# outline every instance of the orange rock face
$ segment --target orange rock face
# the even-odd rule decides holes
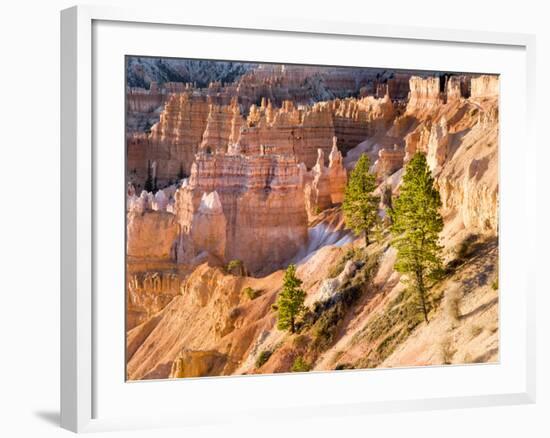
[[[166,272],[149,271],[145,272],[128,272],[127,301],[127,311],[126,326],[128,330],[146,321],[156,313],[164,308],[177,295],[181,293],[180,289],[181,281],[179,275],[173,272]]]
[[[443,101],[441,96],[440,79],[439,77],[433,77],[423,78],[414,76],[411,77],[409,82],[410,92],[406,112],[409,113],[418,113],[435,110]]]
[[[376,172],[379,177],[385,178],[389,176],[398,170],[403,167],[404,160],[405,154],[404,150],[395,144],[393,148],[389,149],[384,148],[379,151],[378,155],[378,159],[376,163]]]
[[[331,152],[329,156],[329,164],[328,173],[330,194],[332,206],[343,202],[345,189],[347,182],[347,172],[343,165],[343,157],[337,146],[337,139],[334,138]]]
[[[336,137],[333,137],[333,144],[329,158],[329,164],[328,168],[324,166],[325,160],[323,150],[318,149],[318,157],[315,166],[312,168],[304,189],[308,218],[311,220],[321,212],[343,202],[344,194],[347,181],[347,172],[343,165],[342,155],[338,149]]]
[[[481,75],[471,79],[471,97],[475,99],[482,98],[496,98],[499,94],[499,80],[498,76],[492,75]]]
[[[330,181],[327,169],[324,164],[324,153],[322,149],[318,149],[318,156],[317,161],[311,172],[311,182],[306,184],[305,188],[306,206],[309,218],[312,218],[322,211],[332,206],[331,191]]]
[[[199,149],[210,152],[214,151],[219,152],[227,152],[229,145],[238,142],[240,129],[244,123],[244,119],[241,115],[239,106],[235,98],[230,105],[222,105],[210,104],[206,126],[202,137],[202,141]]]
[[[444,210],[448,212],[457,212],[466,229],[483,233],[498,234],[498,189],[499,185],[498,176],[498,101],[496,97],[484,101],[483,105],[475,108],[466,117],[472,119],[473,125],[461,139],[461,147],[451,156],[447,157],[437,178]],[[452,147],[454,137],[451,133],[449,143]]]
[[[136,212],[130,211],[127,216],[127,253],[128,257],[139,259],[154,260],[173,260],[175,255],[174,250],[174,243],[178,235],[178,227],[175,216],[172,213],[157,211]]]
[[[338,146],[340,150],[346,152],[368,138],[384,132],[390,127],[395,115],[393,103],[387,94],[381,98],[375,98],[371,96],[364,97],[360,99],[352,99],[336,100],[331,102],[331,107],[334,119],[335,134],[338,139]]]
[[[450,102],[460,100],[460,98],[465,98],[469,97],[471,92],[470,87],[470,77],[463,75],[458,76],[452,76],[447,80],[445,89],[446,97],[447,102]]]
[[[188,184],[176,192],[176,212],[183,236],[180,251],[181,257],[190,257],[185,251],[185,241],[189,238],[197,249],[201,248],[201,233],[195,231],[196,227],[201,228],[211,241],[222,240],[222,222],[218,202],[227,225],[225,233],[225,250],[221,255],[221,244],[218,253],[226,262],[235,259],[242,260],[249,271],[256,271],[271,266],[275,266],[292,257],[307,240],[307,221],[303,190],[303,170],[293,157],[281,155],[252,155],[198,154],[192,167]],[[204,205],[203,194],[216,192],[214,204],[220,218],[216,225],[200,225],[205,218],[201,214],[201,200]]]
[[[316,163],[317,149],[329,152],[331,147],[334,134],[334,129],[331,111],[329,106],[322,104],[317,104],[310,108],[298,109],[290,101],[285,101],[281,109],[273,109],[270,105],[259,107],[251,107],[246,127],[241,131],[239,142],[241,152],[250,155],[259,154],[264,146],[265,152],[295,156],[298,162],[303,162],[309,169]]]

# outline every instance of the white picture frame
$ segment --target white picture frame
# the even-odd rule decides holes
[[[93,63],[97,40],[94,36],[94,23],[131,23],[144,26],[184,26],[205,32],[232,29],[258,34],[269,32],[282,35],[321,36],[347,36],[358,40],[362,39],[417,43],[451,43],[468,47],[484,46],[522,51],[526,63],[520,67],[526,80],[524,98],[525,135],[522,147],[526,155],[524,164],[535,170],[534,107],[535,38],[531,35],[364,24],[360,23],[323,22],[269,17],[253,18],[243,15],[239,21],[228,22],[215,14],[192,16],[181,10],[162,11],[156,8],[144,11],[97,6],[79,6],[61,11],[61,329],[61,426],[76,432],[187,425],[243,419],[252,416],[268,419],[282,415],[294,418],[303,418],[318,415],[365,414],[371,412],[393,412],[418,409],[434,409],[529,403],[535,401],[535,287],[534,280],[524,280],[521,295],[521,333],[521,375],[514,389],[477,394],[445,395],[422,398],[407,396],[365,401],[359,398],[331,403],[321,396],[317,403],[306,402],[291,409],[283,405],[276,410],[223,412],[201,410],[200,402],[192,416],[184,415],[183,411],[163,412],[161,407],[150,415],[98,415],[98,366],[96,354],[101,337],[97,335],[95,325],[101,316],[94,295],[98,280],[94,255],[97,250],[96,231],[98,192],[93,187],[104,175],[93,152],[95,109],[94,85],[96,70]],[[246,383],[252,394],[260,379],[278,379],[276,385],[287,385],[301,376],[263,376],[224,380],[222,392]],[[534,213],[522,212],[529,224],[525,234],[527,247],[535,248],[536,222]],[[535,186],[535,177],[533,169],[522,185],[527,198]],[[216,379],[194,380],[193,386],[214,387]],[[517,275],[526,278],[534,278],[526,264]],[[308,384],[314,386],[320,384],[319,375],[311,377]],[[435,368],[427,368],[423,373],[437,373]],[[167,391],[169,382],[158,390]],[[348,384],[341,379],[332,384]],[[120,148],[125,147],[121,137]],[[357,374],[353,379],[363,378]],[[123,373],[119,374],[123,384]]]

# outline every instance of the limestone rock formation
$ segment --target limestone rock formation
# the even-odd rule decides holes
[[[220,374],[224,366],[227,359],[226,356],[216,351],[193,351],[185,350],[174,360],[169,377],[172,378],[179,378],[209,376],[215,376]]]
[[[242,129],[239,142],[242,152],[248,155],[260,154],[261,152],[294,155],[298,162],[304,162],[309,169],[316,163],[316,151],[320,148],[328,153],[331,148],[334,129],[330,107],[324,104],[317,104],[304,109],[297,109],[291,101],[285,101],[280,109],[274,109],[269,105],[258,107],[253,106],[250,111],[246,126]]]
[[[347,172],[344,167],[342,154],[339,150],[337,144],[337,139],[336,136],[333,140],[333,145],[329,157],[329,164],[328,173],[330,192],[331,202],[333,205],[343,203],[345,189],[347,182]]]
[[[388,94],[381,98],[375,98],[371,96],[367,96],[360,99],[351,98],[331,101],[330,104],[334,119],[334,127],[335,135],[338,139],[338,146],[340,150],[346,152],[350,149],[356,146],[367,138],[381,134],[388,130],[395,116],[394,106]]]
[[[430,135],[428,141],[426,157],[429,166],[432,172],[439,170],[442,165],[445,161],[449,152],[449,144],[450,138],[449,138],[447,122],[445,117],[443,117],[436,123],[432,124]]]
[[[378,155],[378,159],[375,164],[376,172],[378,176],[382,178],[386,178],[391,175],[398,170],[403,167],[404,160],[405,154],[404,150],[397,145],[393,145],[392,149],[388,148],[383,148],[379,151]]]
[[[445,87],[445,95],[447,103],[460,100],[462,98],[468,98],[471,93],[471,89],[470,77],[466,75],[455,75],[448,77]]]
[[[174,244],[178,235],[178,226],[175,215],[167,212],[157,211],[146,211],[142,213],[135,211],[130,211],[127,215],[127,255],[132,258],[152,260],[174,260]]]
[[[144,113],[151,112],[157,108],[162,104],[163,97],[159,90],[157,82],[151,82],[149,90],[138,88],[129,88],[127,91],[127,108],[129,112],[139,112]]]
[[[416,76],[412,76],[409,81],[410,92],[406,110],[407,113],[416,113],[434,110],[443,103],[441,96],[440,81],[440,77],[430,77],[424,78]]]
[[[179,275],[173,272],[163,272],[155,271],[135,272],[131,271],[127,273],[128,280],[127,290],[126,329],[129,330],[138,325],[146,321],[156,313],[163,309],[176,295],[180,294],[180,289],[181,281]]]
[[[201,150],[212,152],[226,152],[229,144],[233,144],[238,142],[240,131],[240,127],[244,124],[244,120],[241,115],[239,106],[235,97],[229,105],[222,105],[210,104],[207,122],[200,147]]]
[[[328,168],[324,165],[325,161],[323,149],[318,149],[318,153],[317,162],[310,172],[309,179],[305,185],[304,191],[308,216],[310,220],[320,212],[342,202],[347,181],[347,172],[343,165],[343,160],[342,155],[338,149],[336,137],[333,137],[333,144],[329,158],[329,164]]]
[[[216,225],[216,230],[211,230],[208,234],[214,233],[221,239],[223,225],[222,212],[227,224],[225,231],[225,253],[222,258],[227,261],[235,259],[243,261],[248,270],[254,271],[271,266],[275,266],[292,257],[305,242],[307,238],[307,221],[303,190],[303,171],[294,158],[282,155],[257,155],[251,156],[218,154],[220,155],[198,154],[192,167],[188,184],[176,192],[176,212],[182,233],[188,235],[197,248],[202,238],[192,229],[209,215]],[[209,205],[209,214],[201,213],[201,202]],[[203,194],[215,192],[211,199],[204,203]],[[221,245],[215,250],[219,253],[222,247]]]
[[[463,137],[462,146],[444,166],[437,180],[440,190],[444,211],[450,212],[454,211],[458,213],[466,229],[479,232],[498,234],[498,164],[498,127],[497,121],[478,123]]]
[[[475,99],[484,98],[496,98],[499,94],[499,77],[494,75],[479,75],[481,76],[471,78],[471,97]]]
[[[226,243],[227,223],[219,196],[217,190],[209,193],[203,193],[199,206],[193,216],[192,222],[189,229],[191,238],[197,248],[207,251],[223,260],[225,256]]]
[[[158,166],[157,177],[160,183],[177,180],[181,172],[188,175],[195,154],[199,149],[207,123],[210,110],[210,105],[206,98],[188,93],[171,95],[160,116],[160,121],[152,127],[145,158],[147,161],[141,165],[146,166],[148,162],[157,162]]]
[[[345,265],[341,273],[337,276],[333,278],[325,279],[319,287],[319,290],[316,297],[319,302],[325,302],[330,300],[334,298],[337,294],[340,287],[347,281],[351,278],[357,269],[356,263],[352,260],[348,260]]]
[[[332,206],[330,187],[330,181],[327,169],[324,164],[324,153],[322,149],[318,149],[318,156],[317,161],[311,172],[312,176],[312,181],[306,184],[304,191],[306,200],[306,208],[310,219],[322,211]]]
[[[424,123],[420,124],[413,130],[405,136],[405,154],[404,161],[408,162],[416,152],[426,152],[428,142],[430,137],[431,129],[431,125],[428,121]]]
[[[126,118],[127,134],[132,133],[138,133],[146,130],[158,120],[158,110],[164,104],[166,97],[159,88],[156,82],[151,82],[149,89],[133,87],[129,87],[126,92]]]

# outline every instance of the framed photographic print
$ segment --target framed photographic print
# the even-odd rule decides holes
[[[276,415],[294,417],[534,402],[534,325],[532,269],[521,253],[535,250],[534,181],[534,142],[532,136],[534,36],[271,19],[245,19],[232,23],[211,15],[206,19],[179,14],[76,6],[62,12],[62,427],[78,431],[202,424]]]

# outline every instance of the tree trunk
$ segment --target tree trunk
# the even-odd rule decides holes
[[[369,234],[367,229],[364,230],[365,242],[365,247],[367,247],[370,243]]]
[[[425,288],[423,278],[423,272],[421,271],[417,271],[416,275],[417,279],[417,285],[421,301],[422,308],[426,324],[429,324],[428,314],[427,309],[425,293]]]
[[[294,334],[295,332],[295,326],[294,317],[292,316],[290,320],[291,329],[291,333]]]

